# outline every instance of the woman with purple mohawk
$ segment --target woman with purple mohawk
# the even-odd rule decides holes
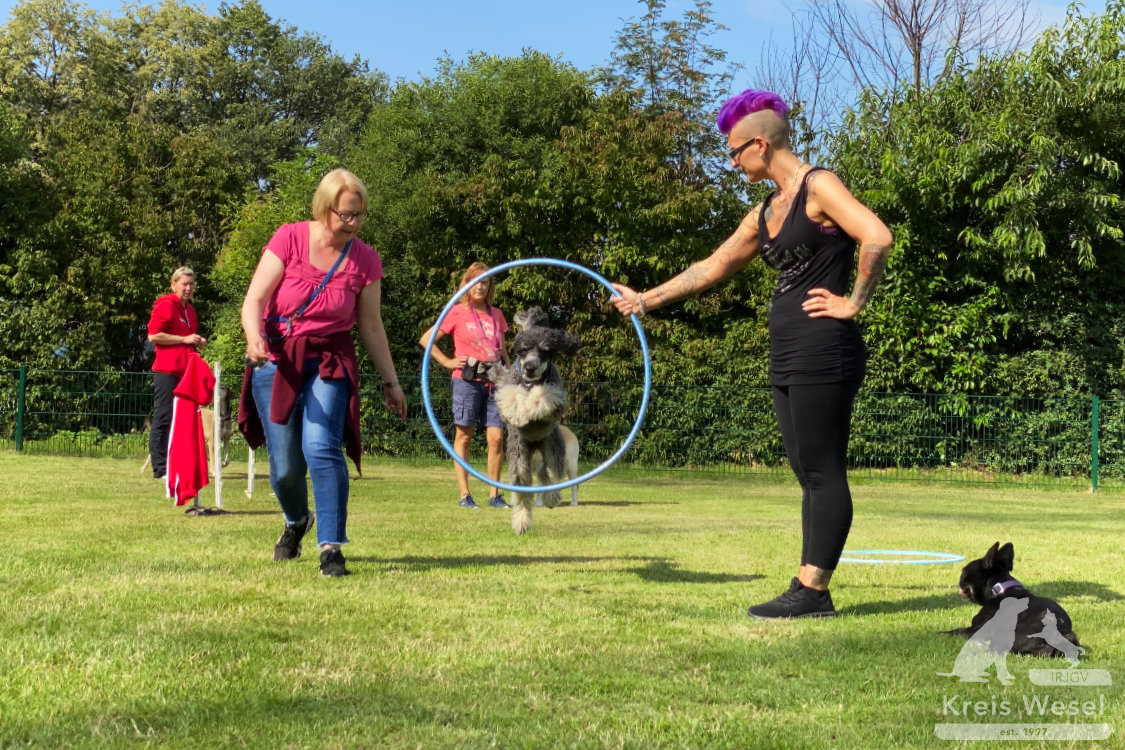
[[[846,471],[852,405],[864,375],[866,360],[865,346],[854,319],[865,306],[884,271],[892,244],[892,233],[878,217],[854,197],[833,172],[804,163],[789,148],[788,105],[773,92],[747,90],[723,103],[717,121],[720,131],[727,135],[730,161],[752,182],[773,181],[777,190],[749,212],[732,235],[710,255],[664,283],[640,292],[616,283],[614,304],[621,313],[639,315],[698,293],[732,276],[758,255],[779,273],[769,312],[770,376],[774,406],[788,460],[802,488],[802,547],[799,571],[786,592],[771,601],[750,607],[747,614],[759,618],[831,617],[836,614],[828,586],[850,531],[853,509]],[[850,294],[848,288],[856,261],[857,244],[859,257]]]

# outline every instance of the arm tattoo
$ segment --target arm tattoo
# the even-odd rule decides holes
[[[860,249],[859,265],[854,288],[850,300],[858,309],[863,309],[881,278],[886,267],[891,245],[865,244]]]
[[[758,217],[761,210],[760,206],[752,210],[740,224],[737,230],[720,245],[712,255],[691,265],[684,271],[665,282],[645,292],[647,306],[653,308],[675,302],[698,293],[713,286],[720,281],[728,277],[748,262],[749,258],[742,258],[755,236]],[[755,249],[750,257],[757,253]]]
[[[682,299],[692,295],[699,289],[706,287],[706,273],[702,270],[702,262],[697,262],[665,284],[658,287],[655,291],[662,305]]]

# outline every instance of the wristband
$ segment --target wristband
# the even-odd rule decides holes
[[[646,315],[646,309],[644,299],[644,292],[638,293],[636,304],[639,310],[638,315],[642,317]]]
[[[392,387],[399,387],[401,383],[397,380],[385,382],[383,384],[383,388]]]

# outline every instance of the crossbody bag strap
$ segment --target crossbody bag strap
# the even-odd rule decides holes
[[[317,287],[313,291],[305,302],[290,316],[293,321],[298,318],[304,313],[307,308],[322,291],[347,255],[354,240],[354,238],[347,242],[340,255]]]

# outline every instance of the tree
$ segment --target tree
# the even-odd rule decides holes
[[[399,83],[386,106],[374,110],[363,142],[347,162],[370,189],[372,214],[361,235],[381,252],[387,276],[384,285],[385,317],[402,371],[416,370],[422,353],[415,342],[447,302],[463,269],[477,259],[494,266],[518,258],[543,257],[568,259],[615,279],[632,280],[667,276],[689,259],[710,251],[737,222],[744,208],[736,197],[724,202],[714,185],[685,184],[674,160],[683,119],[645,110],[632,92],[597,93],[585,73],[529,50],[517,59],[476,55],[460,66],[444,60],[434,79]],[[533,304],[549,308],[554,322],[580,332],[588,347],[574,362],[568,376],[576,380],[635,379],[639,376],[639,353],[632,327],[608,305],[607,292],[582,274],[527,266],[498,278],[501,307],[509,314]],[[221,269],[238,269],[244,277],[232,283],[244,289],[259,250],[278,221],[307,217],[307,204],[316,179],[329,164],[289,164],[286,184],[242,212],[223,257]],[[699,348],[697,323],[705,318],[709,338],[722,338],[729,323],[720,308],[743,305],[734,287],[678,309],[649,324],[654,343],[663,353],[657,369],[677,379],[690,377],[682,352]]]
[[[1033,21],[1028,14],[1029,0],[867,0],[858,4],[844,0],[807,0],[793,13],[792,44],[787,48],[772,41],[764,48],[758,68],[762,86],[781,93],[793,107],[797,149],[809,160],[826,156],[831,149],[827,142],[838,128],[844,111],[856,104],[862,92],[870,101],[875,92],[888,110],[897,96],[922,97],[932,86],[971,67],[983,57],[1003,57],[1025,46]]]
[[[9,351],[19,362],[47,366],[143,368],[145,364],[147,319],[154,298],[167,290],[170,273],[177,265],[192,265],[200,278],[199,308],[205,331],[216,300],[207,278],[224,238],[226,216],[232,205],[269,184],[271,164],[303,154],[310,144],[329,154],[349,148],[358,137],[368,114],[386,92],[385,77],[369,74],[362,60],[344,61],[319,39],[272,21],[255,1],[222,6],[219,16],[170,0],[158,6],[128,7],[119,19],[99,15],[66,0],[28,0],[12,9],[12,20],[0,30],[0,90],[16,124],[29,135],[29,157],[44,186],[39,198],[44,217],[24,227],[0,275],[0,283],[20,299],[20,318],[1,322],[13,330]]]
[[[834,156],[855,189],[895,230],[896,247],[879,293],[863,319],[873,354],[868,386],[874,389],[1001,393],[1121,394],[1125,276],[1121,171],[1123,106],[1125,10],[1121,0],[1112,0],[1104,16],[1083,17],[1073,8],[1064,26],[1044,33],[1029,52],[982,60],[975,68],[937,83],[926,98],[898,97],[887,117],[880,97],[864,98],[856,116],[846,122]]]
[[[714,128],[718,105],[728,95],[737,65],[715,70],[726,61],[726,52],[708,43],[709,39],[728,28],[713,19],[710,0],[695,0],[693,9],[686,11],[680,20],[665,18],[666,0],[638,0],[647,10],[640,19],[628,21],[619,35],[608,65],[597,71],[598,84],[607,91],[630,91],[642,110],[649,115],[680,118],[679,131],[676,135],[676,147],[671,157],[679,170],[681,180],[709,185],[721,179],[725,161],[715,157],[723,152],[723,136]]]
[[[869,0],[860,12],[842,0],[810,0],[808,7],[814,29],[825,32],[860,88],[895,91],[901,82],[909,81],[915,97],[920,96],[924,88],[942,80],[963,63],[972,63],[983,57],[1001,56],[1020,48],[1026,41],[1030,26],[1027,14],[1028,0]]]

